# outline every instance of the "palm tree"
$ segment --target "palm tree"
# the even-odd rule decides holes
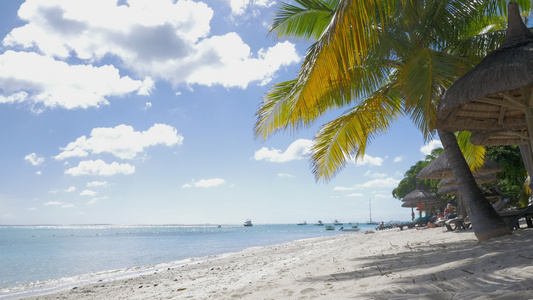
[[[257,113],[256,136],[265,139],[279,130],[298,130],[312,124],[327,112],[335,109],[349,107],[346,111],[336,119],[323,125],[315,137],[312,159],[313,171],[317,180],[330,180],[351,158],[364,156],[367,143],[389,129],[396,120],[403,116],[408,116],[421,131],[427,141],[435,135],[436,110],[439,98],[446,88],[501,42],[503,34],[497,30],[501,28],[504,1],[433,0],[421,1],[389,0],[295,0],[299,6],[282,4],[270,32],[280,38],[301,38],[315,41],[309,48],[296,79],[276,84],[264,97],[263,102]],[[485,150],[481,147],[474,147],[470,153],[471,162],[482,161]]]

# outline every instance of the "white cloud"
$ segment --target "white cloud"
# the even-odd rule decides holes
[[[109,104],[107,97],[114,96],[120,96],[143,89],[145,82],[120,76],[118,69],[109,65],[98,67],[87,65],[68,65],[67,63],[34,53],[8,51],[0,55],[0,87],[5,95],[0,95],[0,103],[27,103],[38,112],[45,108],[54,108],[58,107],[69,109],[96,107]]]
[[[80,196],[94,196],[98,193],[96,191],[90,190],[86,189],[88,190],[83,190],[80,194]]]
[[[42,164],[46,160],[42,157],[39,157],[36,153],[33,153],[26,155],[24,158],[25,161],[27,161],[34,166],[37,166]]]
[[[432,151],[433,150],[439,148],[443,148],[441,141],[437,140],[433,140],[428,143],[420,148],[420,152],[424,154],[425,155],[430,155]]]
[[[220,185],[225,184],[225,180],[220,178],[215,178],[211,179],[203,179],[196,182],[194,182],[191,184],[185,184],[181,187],[186,188],[196,187],[201,188],[206,188],[215,187]]]
[[[97,197],[92,199],[85,204],[88,205],[92,205],[102,200],[105,200],[109,198],[106,196],[103,197]]]
[[[50,201],[45,203],[42,205],[49,206],[59,206],[64,204],[63,202],[55,201]]]
[[[57,59],[65,61],[73,56],[84,61],[96,64],[106,57],[112,57],[121,60],[120,65],[134,72],[137,76],[165,80],[175,85],[182,84],[221,85],[225,87],[244,87],[255,81],[264,84],[268,83],[278,69],[284,66],[297,63],[300,59],[293,43],[281,42],[270,48],[253,53],[248,45],[234,32],[216,36],[209,36],[213,10],[206,3],[182,0],[174,1],[162,0],[140,1],[127,1],[127,5],[118,5],[117,1],[72,0],[27,0],[19,9],[19,18],[26,24],[13,30],[3,39],[3,45],[7,47],[29,49]],[[232,11],[236,14],[243,14],[246,8],[271,5],[273,1],[230,0]],[[153,81],[146,80],[142,83],[135,81],[135,90],[140,94],[147,94],[153,86]],[[89,106],[105,104],[105,100],[99,89],[91,89],[97,93],[92,101],[84,100],[82,105]],[[14,102],[16,97],[24,98],[28,96],[12,94]],[[19,82],[25,89],[32,85]],[[98,81],[90,86],[97,86]],[[67,106],[75,106],[69,102]]]
[[[88,187],[94,188],[103,187],[108,187],[109,185],[107,181],[91,181],[93,182],[89,182],[85,185]]]
[[[378,178],[382,178],[387,177],[387,174],[385,173],[381,173],[373,172],[369,170],[367,172],[366,171],[364,175],[365,177]]]
[[[35,171],[36,175],[40,176],[41,174],[42,176],[42,171],[36,171],[36,173]]]
[[[273,5],[276,3],[275,1],[263,0],[226,0],[229,4],[234,15],[241,15],[245,14],[247,8],[251,7],[249,6],[268,7]]]
[[[394,158],[393,162],[395,163],[402,162],[405,157],[403,156],[398,156]]]
[[[67,204],[64,204],[60,207],[65,208],[72,208],[76,206],[70,203],[65,203]]]
[[[337,191],[348,191],[361,189],[366,188],[396,188],[400,182],[401,181],[396,179],[388,177],[390,178],[383,178],[375,179],[359,184],[357,184],[351,187],[336,187],[332,190]]]
[[[99,159],[100,160],[96,160],[84,161],[80,162],[77,167],[74,167],[66,170],[65,173],[66,174],[74,176],[89,175],[109,176],[121,174],[125,175],[129,175],[135,173],[135,167],[129,164],[120,164],[116,162],[109,164],[105,163],[104,161]]]
[[[383,163],[384,159],[379,157],[373,157],[369,155],[365,154],[364,154],[363,158],[357,158],[354,162],[356,166],[381,166]]]
[[[293,177],[295,176],[287,173],[278,173],[278,177],[285,178]]]
[[[290,161],[295,160],[307,159],[311,153],[310,149],[312,144],[312,140],[302,139],[298,139],[289,146],[285,152],[277,149],[269,149],[266,147],[261,148],[261,149],[256,151],[254,155],[254,160],[264,160],[272,162],[286,162]]]
[[[73,186],[72,186],[68,188],[64,191],[67,192],[72,192],[76,191],[76,188]]]
[[[346,195],[346,197],[360,197],[364,196],[364,194],[358,193],[354,193]]]
[[[68,144],[59,155],[55,156],[55,160],[62,160],[71,157],[82,157],[86,156],[90,153],[96,154],[105,153],[110,153],[119,158],[124,159],[134,159],[148,147],[159,145],[164,145],[169,147],[182,144],[184,137],[178,134],[176,129],[171,126],[163,124],[155,124],[146,131],[134,131],[133,127],[122,124],[112,128],[94,128],[91,132],[90,137],[83,136]]]

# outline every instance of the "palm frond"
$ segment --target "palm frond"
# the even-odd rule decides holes
[[[457,141],[461,149],[466,160],[472,171],[474,171],[483,166],[486,150],[483,146],[474,145],[469,141],[472,134],[472,132],[462,131],[456,133]]]
[[[346,112],[340,117],[323,125],[317,134],[315,140],[312,150],[313,154],[311,158],[313,168],[313,172],[317,180],[322,179],[326,181],[330,179],[345,166],[347,160],[362,157],[369,142],[378,135],[388,130],[393,122],[402,115],[401,100],[397,97],[388,89],[383,89],[375,94],[361,105],[353,108]]]

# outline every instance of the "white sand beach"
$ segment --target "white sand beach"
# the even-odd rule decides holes
[[[57,293],[32,297],[25,299],[533,299],[533,229],[520,229],[511,235],[479,243],[471,230],[447,232],[442,228],[419,230],[410,229],[401,231],[396,228],[376,232],[350,234],[296,241],[281,245],[249,250],[216,259],[175,268],[159,270],[153,274],[122,280],[100,282],[85,286],[81,286]]]

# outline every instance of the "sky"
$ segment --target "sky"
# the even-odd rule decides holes
[[[309,222],[365,222],[372,216],[373,221],[410,220],[411,212],[390,194],[411,166],[441,144],[437,139],[425,144],[419,131],[406,119],[397,120],[389,132],[372,140],[363,159],[351,162],[328,182],[315,180],[309,160],[311,140],[322,124],[339,114],[332,112],[309,128],[296,132],[280,132],[265,141],[254,137],[255,114],[265,94],[273,84],[295,78],[309,43],[300,41],[275,39],[267,34],[269,25],[279,4],[269,0],[221,0],[215,1],[125,0],[10,0],[1,2],[0,17],[0,224],[21,225],[40,224],[239,224],[249,218],[256,224]]]

